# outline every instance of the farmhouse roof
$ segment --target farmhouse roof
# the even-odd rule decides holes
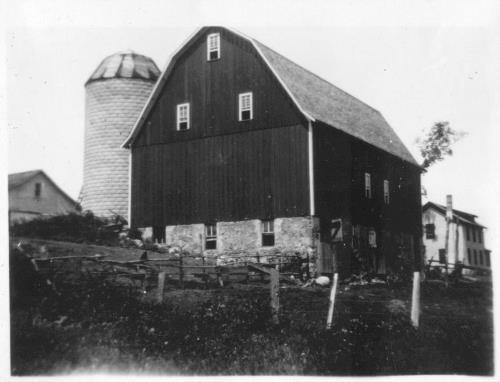
[[[66,198],[72,203],[76,205],[76,201],[69,196],[41,169],[26,171],[25,172],[13,173],[8,175],[8,190],[10,191],[15,189],[23,185],[35,177],[41,175],[56,188],[57,191]]]
[[[118,52],[105,58],[99,65],[87,81],[86,85],[91,82],[100,80],[104,80],[114,78],[135,78],[150,81],[156,81],[160,75],[160,71],[153,60],[150,58],[129,50],[128,51]]]
[[[269,67],[303,115],[311,121],[320,121],[349,134],[415,165],[419,165],[392,128],[378,111],[323,79],[298,65],[254,39],[233,30],[222,28],[249,41],[254,47],[263,60]],[[135,126],[123,146],[128,148],[139,132],[144,120],[161,92],[164,83],[177,59],[187,46],[201,36],[210,27],[203,27],[198,31],[173,55],[166,69],[162,74]]]
[[[478,216],[458,210],[453,209],[453,217],[458,220],[466,224],[477,226],[484,228],[486,227],[476,222],[475,219]],[[446,213],[446,207],[440,204],[432,202],[428,202],[422,207],[424,211],[430,208],[432,208],[436,210],[443,215],[447,214]]]

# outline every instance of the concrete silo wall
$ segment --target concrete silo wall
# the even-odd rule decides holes
[[[117,214],[127,218],[128,214],[129,151],[120,147],[134,125],[153,88],[155,83],[139,79],[123,78],[115,78],[91,82],[86,87],[85,136],[84,161],[84,174],[82,196],[82,210],[91,210],[96,216],[109,216]]]

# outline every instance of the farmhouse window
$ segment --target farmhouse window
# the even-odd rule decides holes
[[[209,61],[216,60],[220,58],[220,34],[218,33],[212,33],[214,34],[209,34],[207,37],[207,60]]]
[[[478,230],[478,239],[479,243],[482,243],[483,239],[483,232],[481,228],[479,229]]]
[[[467,225],[466,230],[466,240],[469,241],[470,239],[470,229]]]
[[[181,131],[182,130],[188,130],[190,127],[190,105],[189,103],[186,103],[182,104],[178,104],[177,107],[177,130]]]
[[[426,239],[434,239],[435,237],[435,225],[431,223],[425,225],[425,231]]]
[[[239,121],[244,121],[253,119],[253,97],[252,92],[247,92],[249,93],[243,93],[239,94]]]
[[[477,253],[475,249],[473,250],[474,258],[474,265],[477,265],[478,264]]]
[[[472,231],[472,238],[473,242],[476,242],[476,230],[473,226]]]
[[[40,198],[41,196],[41,190],[42,186],[41,183],[35,183],[35,188],[34,192],[35,194],[35,198]]]
[[[439,249],[439,261],[441,264],[445,264],[446,262],[446,253],[445,249]]]
[[[389,183],[389,181],[388,180],[384,180],[383,187],[384,185],[384,202],[385,204],[389,204],[390,200]]]
[[[274,220],[269,220],[267,221],[262,221],[262,246],[274,246],[275,244]]]
[[[479,252],[479,259],[480,265],[483,265],[484,264],[483,257],[483,252],[481,249]]]
[[[487,250],[486,249],[485,254],[486,266],[489,267],[491,266],[490,259],[490,252]]]
[[[371,199],[372,195],[371,188],[371,174],[367,173],[365,173],[365,197],[369,199]]]
[[[218,248],[217,247],[217,232],[216,225],[214,224],[209,224],[205,225],[205,249],[209,250]]]
[[[467,254],[468,260],[468,264],[471,265],[472,263],[471,253],[470,248],[467,248]]]

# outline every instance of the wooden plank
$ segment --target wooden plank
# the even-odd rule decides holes
[[[327,318],[327,326],[326,324],[327,329],[330,329],[332,325],[333,316],[335,300],[337,291],[338,279],[338,273],[335,273],[334,276],[330,295],[329,304],[329,308]]]
[[[411,316],[411,320],[414,327],[419,327],[420,309],[420,272],[416,271],[413,276],[413,282],[412,299]]]

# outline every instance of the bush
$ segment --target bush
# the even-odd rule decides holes
[[[12,226],[10,232],[12,236],[19,236],[83,243],[89,243],[111,245],[119,245],[119,234],[126,222],[122,217],[117,216],[112,219],[101,218],[94,216],[92,212],[87,211],[81,214],[79,213],[71,213],[64,215],[59,215],[47,218],[40,217],[26,222],[17,223]]]

